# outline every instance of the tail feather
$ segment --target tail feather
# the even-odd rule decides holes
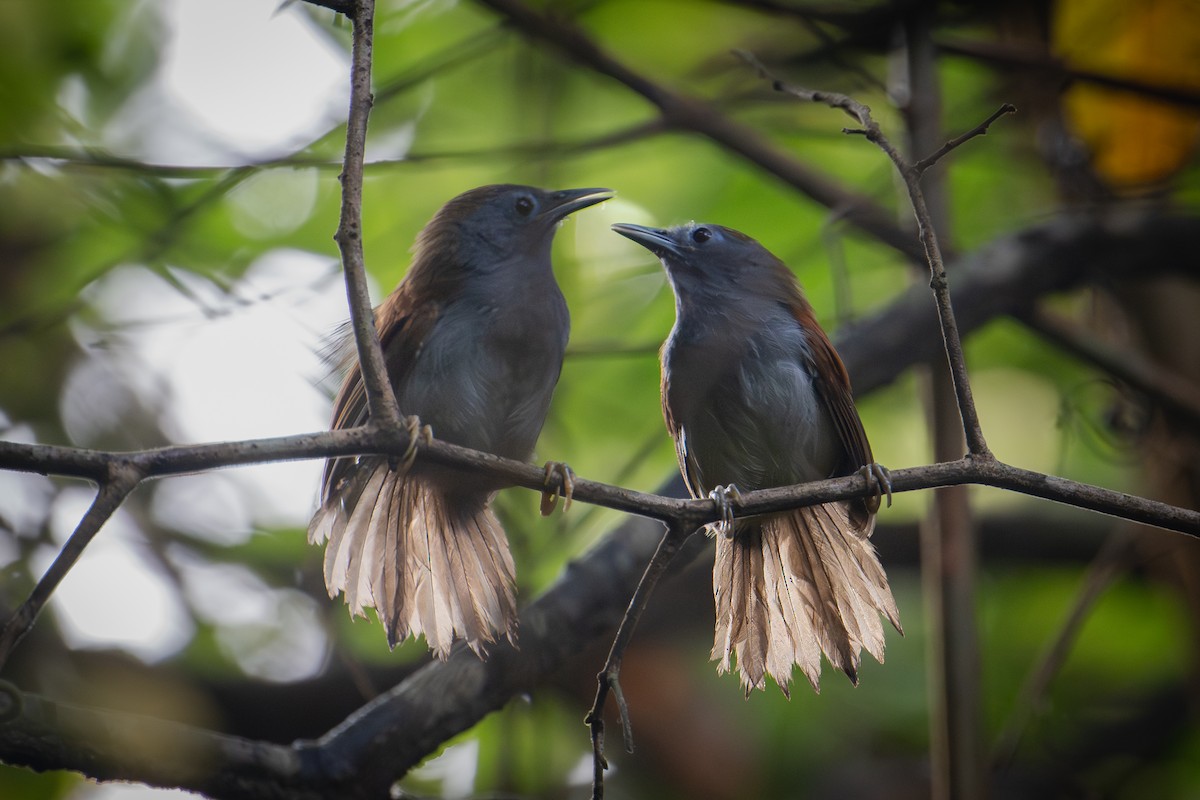
[[[488,511],[483,515],[476,515],[465,521],[461,529],[466,535],[465,544],[456,539],[456,554],[461,564],[460,571],[470,583],[486,586],[511,585],[515,569],[507,543],[495,518]],[[463,596],[464,618],[470,628],[464,637],[470,642],[481,643],[488,639],[488,632],[503,629],[509,640],[515,643],[515,627],[503,625],[503,621],[517,618],[515,604],[511,593],[483,592]],[[483,655],[483,650],[476,648],[478,654]]]
[[[746,596],[734,580],[734,559],[737,552],[732,539],[718,529],[715,535],[715,558],[713,574],[713,587],[716,612],[715,619],[714,646],[710,656],[712,660],[720,659],[717,672],[722,673],[730,671],[732,667],[730,661],[734,648],[733,629],[734,621],[733,596]]]
[[[772,628],[771,650],[768,655],[768,670],[771,675],[790,675],[793,664],[798,664],[815,690],[819,692],[819,681],[821,650],[807,617],[807,609],[816,603],[815,588],[812,584],[797,577],[794,571],[787,568],[789,556],[785,547],[764,547],[765,584],[773,615],[780,623]],[[786,681],[780,686],[786,695],[790,695]]]
[[[818,524],[810,525],[810,532],[815,536],[823,537],[831,550],[843,554],[835,562],[835,569],[838,574],[842,591],[838,593],[838,611],[851,636],[853,650],[866,649],[879,663],[884,661],[884,630],[879,616],[881,612],[890,619],[896,616],[894,601],[884,575],[881,590],[863,567],[867,564],[878,565],[873,548],[866,538],[852,534],[848,536],[839,532],[844,529],[838,527],[841,518],[828,505],[816,507],[813,517]],[[839,549],[839,543],[844,543],[845,549]]]
[[[371,572],[376,562],[374,557],[381,539],[377,534],[386,521],[387,507],[392,502],[386,473],[376,471],[371,474],[362,491],[357,498],[357,502],[339,542],[339,555],[344,558],[345,586],[346,602],[351,609],[360,609],[371,606]],[[339,565],[326,565],[326,576],[338,569]],[[330,554],[327,548],[327,561]]]
[[[732,537],[717,536],[714,583],[717,617],[712,658],[720,660],[719,671],[729,671],[735,659],[746,692],[765,687],[765,675],[770,675],[786,694],[796,664],[818,692],[822,655],[856,681],[860,653],[864,649],[882,663],[884,652],[884,634],[880,613],[900,631],[898,611],[884,572],[869,541],[874,519],[865,526],[852,525],[846,503],[831,503],[741,524]]]
[[[766,524],[773,530],[767,546],[786,546],[790,550],[789,567],[796,576],[807,579],[812,583],[816,601],[809,606],[806,618],[811,626],[821,650],[832,665],[846,673],[853,683],[857,683],[858,649],[839,609],[838,594],[842,587],[838,576],[831,573],[839,562],[841,554],[818,534],[814,535],[810,529],[811,517],[806,509],[779,520],[769,520]],[[810,667],[819,672],[820,660]]]
[[[364,607],[374,607],[384,625],[391,647],[411,635],[423,635],[438,658],[446,658],[455,639],[463,639],[480,655],[502,635],[515,642],[517,617],[514,590],[514,566],[506,537],[484,497],[448,498],[443,491],[419,475],[401,475],[382,462],[360,469],[349,488],[326,501],[309,526],[310,542],[328,541],[324,566],[325,580],[331,596],[343,591],[352,614],[361,614]]]

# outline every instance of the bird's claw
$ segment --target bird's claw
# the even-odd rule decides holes
[[[418,416],[411,415],[404,418],[404,424],[409,439],[407,448],[401,458],[399,467],[402,474],[407,473],[413,466],[420,445],[432,443],[433,435],[431,426],[427,424],[422,425]]]
[[[873,463],[863,466],[860,470],[868,485],[868,489],[872,491],[874,502],[877,508],[881,499],[886,495],[887,501],[887,507],[891,508],[893,496],[893,489],[890,471],[880,463]]]
[[[543,516],[548,516],[555,510],[559,497],[563,497],[563,514],[568,511],[572,501],[575,478],[574,473],[568,465],[562,462],[548,461],[544,468],[544,488],[541,494],[540,511]]]
[[[708,493],[709,499],[713,501],[720,516],[719,529],[726,537],[733,537],[734,505],[740,505],[742,501],[741,493],[737,486],[733,484],[724,486],[718,486]]]

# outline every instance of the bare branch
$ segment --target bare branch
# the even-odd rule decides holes
[[[64,546],[26,600],[7,621],[0,633],[0,669],[4,665],[14,649],[31,628],[54,591],[101,528],[144,477],[142,472],[130,462],[119,458],[113,458],[107,463],[108,478],[101,486],[93,502]]]
[[[354,28],[351,71],[351,95],[343,170],[341,175],[342,197],[339,225],[334,237],[341,251],[352,323],[371,421],[376,425],[396,430],[400,424],[400,413],[384,361],[367,285],[361,235],[363,169],[367,124],[372,103],[371,82],[374,0],[356,0],[353,17]]]
[[[991,125],[1002,116],[1009,114],[1016,113],[1016,107],[1006,102],[999,109],[978,125],[961,135],[946,142],[933,153],[912,165],[918,175],[922,175],[931,167],[950,152],[975,137],[986,135]]]
[[[807,101],[825,104],[846,113],[862,126],[862,130],[849,130],[845,132],[861,134],[881,149],[893,163],[905,184],[917,221],[919,235],[930,270],[930,284],[937,306],[947,358],[949,362],[969,452],[979,457],[990,457],[973,398],[960,336],[954,314],[944,262],[930,213],[920,186],[920,174],[892,144],[873,119],[867,106],[843,94],[817,91],[791,86],[776,77],[749,53],[741,53],[742,58],[754,67],[762,77],[771,80],[775,89]]]
[[[612,692],[617,702],[625,748],[631,754],[634,750],[631,725],[628,710],[618,681],[622,660],[640,616],[648,604],[650,596],[684,542],[697,528],[686,524],[672,523],[668,527],[645,570],[631,599],[613,641],[603,669],[597,675],[598,688],[593,705],[584,719],[590,728],[593,750],[593,800],[602,800],[604,793],[604,772],[609,768],[604,752],[604,710],[609,692]]]

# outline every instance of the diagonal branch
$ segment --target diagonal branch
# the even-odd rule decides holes
[[[867,106],[842,93],[817,91],[791,86],[776,77],[752,55],[743,51],[738,54],[765,78],[771,80],[774,88],[803,100],[826,105],[843,111],[863,127],[846,132],[861,134],[881,149],[893,163],[906,187],[918,225],[918,233],[930,271],[930,287],[934,294],[942,330],[943,341],[953,380],[969,452],[980,457],[991,457],[980,423],[972,392],[960,335],[954,313],[944,261],[935,228],[920,185],[921,172],[907,161],[881,130]],[[990,120],[959,139],[963,142],[985,129]],[[995,116],[1008,113],[1003,107]]]
[[[697,531],[696,527],[672,523],[668,527],[640,579],[612,642],[604,667],[597,675],[598,687],[594,702],[583,722],[590,727],[593,750],[593,800],[602,800],[604,793],[604,773],[610,767],[604,753],[604,711],[609,692],[613,694],[617,704],[626,752],[632,753],[634,749],[628,710],[618,679],[623,658],[639,619],[648,604],[650,596],[687,538]]]
[[[117,510],[129,494],[144,477],[144,473],[132,463],[118,457],[112,457],[107,464],[107,478],[102,484],[93,502],[60,552],[36,585],[28,598],[14,613],[0,631],[0,670],[4,666],[15,647],[31,628],[54,591],[104,524]]]
[[[982,122],[970,130],[947,141],[934,152],[928,156],[914,163],[912,167],[918,176],[922,175],[942,158],[955,149],[976,137],[986,135],[991,125],[1001,117],[1008,114],[1016,113],[1016,107],[1006,102],[1001,107]]]

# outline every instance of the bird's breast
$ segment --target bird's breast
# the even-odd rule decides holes
[[[457,444],[521,460],[529,456],[543,424],[561,367],[569,325],[565,302],[555,286],[554,298],[529,298],[520,305],[489,298],[481,302],[459,302],[445,307],[425,344],[400,399],[404,413],[416,413],[432,426],[435,436]]]
[[[687,458],[697,481],[706,492],[717,485],[733,483],[744,489],[768,488],[827,477],[835,468],[841,448],[829,411],[814,382],[803,333],[797,325],[770,325],[738,336],[691,338],[673,336],[664,352],[664,400],[675,423],[686,434]]]

